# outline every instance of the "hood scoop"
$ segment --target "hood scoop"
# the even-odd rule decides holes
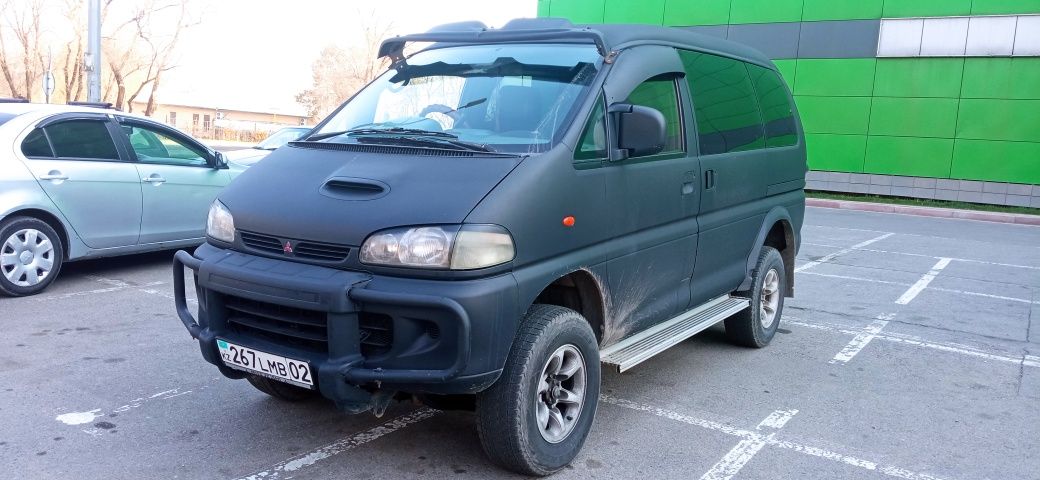
[[[390,191],[390,187],[386,184],[377,180],[349,177],[333,177],[326,181],[319,190],[321,194],[327,197],[341,200],[354,201],[363,201],[379,199],[387,195]]]

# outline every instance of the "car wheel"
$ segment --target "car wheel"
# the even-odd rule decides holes
[[[317,397],[317,391],[299,387],[257,375],[249,375],[247,378],[250,384],[258,390],[270,396],[283,401],[292,402],[299,402],[311,399]]]
[[[509,470],[526,475],[548,475],[563,468],[573,460],[582,447],[590,430],[596,412],[600,387],[599,351],[595,336],[588,322],[579,313],[566,308],[548,305],[535,305],[527,313],[514,341],[501,376],[490,388],[478,394],[476,400],[478,434],[483,448],[492,461]]]
[[[39,293],[52,283],[59,273],[63,262],[64,254],[62,243],[56,231],[47,223],[33,217],[14,217],[0,223],[0,293],[9,296],[27,296]]]
[[[751,290],[737,294],[750,299],[750,307],[725,320],[726,335],[736,344],[756,348],[765,347],[771,341],[780,323],[787,283],[783,258],[777,250],[768,246],[762,246],[755,269],[752,274],[752,285]]]

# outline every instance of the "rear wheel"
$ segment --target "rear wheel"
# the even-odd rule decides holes
[[[492,461],[514,472],[529,475],[547,475],[562,469],[576,457],[589,433],[596,412],[600,385],[599,351],[595,336],[588,322],[579,313],[566,308],[548,305],[534,305],[527,314],[511,349],[502,375],[493,386],[477,395],[477,415],[478,431],[483,448]]]
[[[33,217],[12,217],[0,223],[0,293],[9,296],[25,296],[40,293],[54,281],[62,266],[64,254],[60,238],[55,230],[47,223]]]
[[[752,286],[749,291],[737,293],[750,299],[750,307],[725,320],[725,329],[728,337],[736,344],[756,348],[767,346],[777,331],[781,316],[787,284],[783,259],[777,249],[763,245],[752,277]]]
[[[298,402],[308,400],[317,396],[317,391],[291,385],[264,377],[256,375],[249,375],[247,378],[250,384],[258,390],[268,395],[283,401],[292,402]]]

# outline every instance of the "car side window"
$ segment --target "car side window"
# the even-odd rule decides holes
[[[679,153],[683,151],[684,144],[682,134],[681,111],[679,105],[678,91],[673,76],[651,78],[635,88],[628,96],[627,103],[650,107],[658,110],[664,115],[666,123],[666,140],[664,148],[658,155],[662,154]]]
[[[686,77],[694,106],[701,155],[717,154],[763,148],[765,144],[764,130],[754,87],[745,62],[710,54],[680,50],[680,56],[687,73]]]
[[[54,154],[48,141],[42,129],[36,128],[23,140],[21,148],[24,156],[32,158],[53,158]]]
[[[120,160],[119,156],[112,138],[104,121],[88,120],[70,120],[43,127],[56,158],[112,160]]]
[[[775,71],[755,65],[747,64],[748,69],[754,84],[762,114],[766,139],[766,147],[794,146],[797,142],[797,130],[789,94],[783,82]]]
[[[158,129],[135,124],[124,124],[121,128],[128,138],[131,147],[140,163],[161,164],[189,166],[209,166],[208,153],[196,146],[174,138]]]
[[[604,104],[602,98],[600,98],[589,117],[582,134],[575,156],[575,163],[590,163],[607,158],[607,141]]]

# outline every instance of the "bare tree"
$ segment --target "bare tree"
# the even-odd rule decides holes
[[[2,15],[0,19],[0,69],[11,95],[31,100],[36,83],[43,73],[45,63],[40,45],[41,29],[41,18],[44,4],[43,0],[16,1],[2,0],[0,4]]]
[[[305,106],[312,119],[318,119],[326,115],[386,69],[388,65],[388,60],[377,58],[378,49],[382,40],[390,35],[393,28],[392,24],[379,21],[374,14],[358,15],[362,22],[362,36],[360,45],[349,48],[344,48],[334,45],[326,45],[312,65],[312,76],[313,86],[297,94],[296,101]]]

